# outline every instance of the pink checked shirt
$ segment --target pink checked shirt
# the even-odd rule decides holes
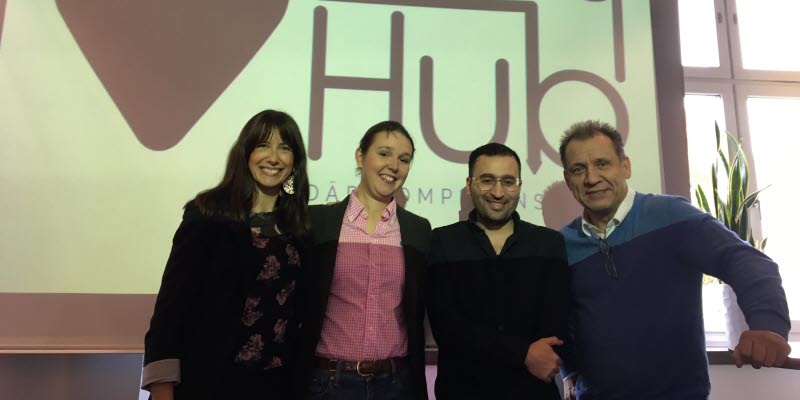
[[[393,200],[385,209],[372,235],[366,233],[367,211],[357,198],[357,189],[351,193],[341,228],[330,295],[316,354],[322,357],[347,361],[375,360],[407,355],[407,342],[406,327],[401,305],[404,282],[404,258],[401,243],[400,229],[396,214],[396,204]]]

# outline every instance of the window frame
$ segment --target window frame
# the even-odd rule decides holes
[[[744,68],[740,34],[738,27],[738,14],[736,0],[714,0],[717,1],[728,1],[726,7],[727,11],[724,19],[727,25],[735,28],[729,30],[729,40],[731,51],[730,51],[733,77],[738,79],[751,80],[778,81],[800,81],[800,71],[790,71],[768,70],[748,69]]]
[[[736,122],[735,117],[736,113],[735,104],[735,94],[733,86],[719,81],[712,81],[701,79],[686,78],[684,84],[685,94],[698,95],[711,95],[720,96],[723,101],[723,105],[725,116],[725,125],[729,129],[736,126]]]
[[[731,64],[727,61],[730,60],[730,49],[729,40],[727,32],[728,19],[726,16],[724,0],[714,0],[718,51],[719,67],[683,67],[685,76],[701,77],[706,78],[730,78],[732,74]]]
[[[755,171],[758,167],[758,161],[753,156],[751,144],[751,134],[747,109],[747,97],[787,97],[800,98],[800,72],[788,71],[769,71],[744,69],[742,62],[741,43],[738,30],[736,0],[714,0],[717,17],[717,35],[719,50],[720,68],[683,67],[684,79],[684,94],[717,95],[722,96],[727,130],[738,137],[748,158],[752,172],[748,187],[752,191],[758,187]],[[756,206],[751,212],[751,222],[754,236],[758,239],[762,238],[760,209]],[[792,319],[789,337],[789,342],[800,342],[800,319]],[[719,346],[720,332],[706,330],[707,345],[711,347]],[[800,282],[795,282],[795,286],[800,287]],[[688,156],[686,160],[688,166]]]

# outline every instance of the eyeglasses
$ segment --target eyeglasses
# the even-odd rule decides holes
[[[613,258],[612,249],[605,239],[599,239],[599,247],[601,252],[605,257],[605,269],[608,275],[613,279],[618,279],[618,274],[616,266]]]
[[[521,179],[512,177],[503,177],[497,178],[486,175],[488,176],[474,177],[470,177],[470,179],[473,183],[477,182],[477,187],[482,191],[489,191],[493,189],[498,181],[502,187],[506,192],[513,192],[517,191],[522,182]]]

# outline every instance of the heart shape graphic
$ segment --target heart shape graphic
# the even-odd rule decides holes
[[[177,144],[250,61],[270,36],[285,14],[288,0],[169,0],[56,0],[59,11],[84,55],[138,139],[146,147],[153,150],[166,150]]]
[[[4,22],[4,18],[6,6],[6,0],[0,0],[0,43],[2,43],[2,35]]]

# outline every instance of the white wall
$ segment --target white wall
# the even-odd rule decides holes
[[[752,400],[757,399],[776,400],[800,399],[800,371],[777,369],[767,369],[755,370],[750,367],[738,369],[734,366],[722,365],[715,365],[710,368],[712,387],[712,392],[709,400]],[[426,372],[428,383],[430,400],[435,400],[433,393],[433,386],[436,374],[435,366],[428,366]]]
[[[755,370],[750,367],[737,368],[729,365],[715,365],[710,368],[712,387],[711,400],[749,400],[753,399],[786,400],[800,398],[800,371],[777,369],[767,369]]]

